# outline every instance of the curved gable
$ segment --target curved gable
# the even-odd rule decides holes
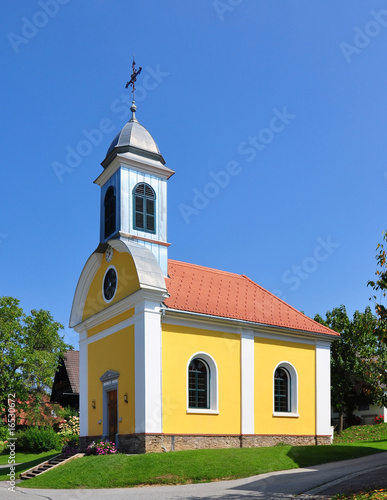
[[[92,316],[98,312],[116,303],[124,298],[140,289],[140,284],[134,260],[131,254],[127,252],[122,252],[114,251],[110,263],[103,257],[99,266],[89,287],[82,314],[82,321]],[[117,275],[117,288],[113,299],[109,303],[104,299],[103,292],[103,283],[106,271],[112,266],[116,269]]]
[[[157,261],[151,251],[144,247],[123,239],[113,239],[108,242],[114,249],[111,261],[107,262],[100,247],[92,254],[86,263],[79,280],[74,297],[70,319],[70,327],[74,327],[86,319],[127,297],[142,288],[157,290],[166,292],[164,278]],[[113,265],[117,273],[117,289],[113,298],[109,303],[104,300],[102,288],[104,277],[107,270]]]

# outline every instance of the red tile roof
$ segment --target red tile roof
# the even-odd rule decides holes
[[[169,276],[166,280],[167,289],[170,296],[164,301],[168,308],[246,321],[266,325],[275,326],[333,336],[339,336],[339,334],[318,323],[292,307],[245,276],[172,260],[168,260],[168,272]]]

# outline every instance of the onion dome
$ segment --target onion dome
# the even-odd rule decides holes
[[[137,109],[134,100],[131,107],[132,114],[131,118],[113,140],[102,163],[102,167],[106,168],[108,165],[118,153],[128,152],[147,158],[159,161],[164,165],[165,161],[155,141],[152,136],[145,127],[142,126],[135,117],[135,113]]]

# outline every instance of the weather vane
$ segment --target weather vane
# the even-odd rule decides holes
[[[131,78],[127,83],[125,87],[126,88],[128,88],[128,86],[132,86],[133,99],[133,103],[134,101],[135,83],[137,79],[137,76],[141,73],[142,69],[142,67],[138,67],[140,68],[136,71],[135,65],[136,67],[135,58],[133,54],[133,60],[132,67],[133,71],[131,77]]]

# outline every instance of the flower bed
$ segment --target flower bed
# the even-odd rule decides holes
[[[103,455],[116,454],[117,452],[117,448],[116,450],[115,444],[107,440],[108,441],[102,441],[96,442],[94,441],[87,447],[86,452],[87,455]]]

